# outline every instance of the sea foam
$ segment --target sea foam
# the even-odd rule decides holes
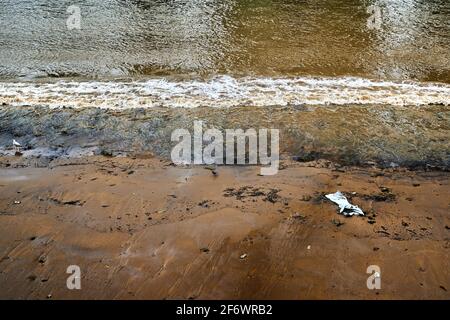
[[[34,105],[44,105],[52,107],[59,107],[63,106],[76,108],[91,107],[119,109],[125,108],[176,107],[192,108],[204,106],[211,107],[255,106],[323,105],[368,104],[394,105],[399,106],[412,105],[416,106],[432,104],[450,105],[450,85],[441,83],[380,81],[353,77],[323,78],[315,77],[279,78],[248,77],[236,78],[229,76],[219,76],[206,80],[171,80],[164,78],[155,78],[143,81],[73,81],[61,80],[53,82],[0,82],[0,102],[15,106]]]

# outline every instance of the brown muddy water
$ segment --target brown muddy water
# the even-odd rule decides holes
[[[311,76],[355,76],[382,79],[450,82],[450,3],[446,0],[218,0],[175,0],[171,1],[153,0],[80,0],[75,3],[69,0],[2,0],[0,4],[0,74],[1,78],[68,77],[84,77],[88,78],[170,74],[199,74],[203,75],[226,74],[237,76]],[[78,5],[80,16],[80,29],[67,28],[67,20],[71,15],[67,10],[73,4]],[[368,20],[374,17],[375,7],[379,9],[379,24],[368,25]]]
[[[2,0],[0,6],[0,150],[2,154],[12,154],[11,140],[16,139],[24,145],[25,156],[45,156],[85,154],[90,152],[125,153],[151,152],[163,156],[170,154],[170,131],[179,128],[190,128],[194,120],[204,120],[210,128],[258,128],[262,126],[281,129],[281,151],[307,159],[323,157],[346,163],[362,163],[373,161],[386,165],[429,165],[448,168],[450,156],[449,138],[450,70],[450,3],[446,0],[383,0],[255,1],[140,1],[134,0],[78,1],[74,10],[72,1],[40,0]],[[73,28],[74,15],[80,26]]]

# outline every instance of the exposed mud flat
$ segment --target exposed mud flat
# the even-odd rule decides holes
[[[0,111],[0,152],[4,155],[13,155],[11,141],[16,138],[24,146],[23,155],[31,165],[45,166],[53,159],[59,157],[76,157],[94,155],[155,155],[168,158],[175,143],[170,141],[173,130],[180,128],[188,129],[193,134],[193,121],[203,121],[203,129],[214,128],[223,129],[274,128],[280,130],[280,151],[285,159],[294,156],[301,161],[325,159],[344,165],[365,165],[375,163],[382,167],[396,167],[448,169],[450,165],[450,105],[401,106],[379,105],[335,105],[276,107],[242,107],[222,108],[200,107],[192,109],[178,108],[144,108],[117,110],[94,108],[51,108],[47,106],[15,106],[3,105]]]
[[[344,298],[367,299],[450,299],[449,253],[450,243],[449,195],[450,189],[448,172],[347,167],[343,168],[324,160],[303,163],[284,161],[278,175],[261,177],[257,167],[219,166],[217,176],[202,167],[174,167],[167,161],[156,158],[144,159],[96,157],[54,160],[50,168],[23,167],[9,157],[1,159],[1,164],[10,166],[0,171],[0,298],[74,299],[144,299],[279,298],[294,299]],[[340,190],[364,210],[367,216],[347,218],[338,214],[337,206],[322,195]],[[68,290],[66,285],[68,265],[78,265],[81,269],[81,290]],[[368,290],[366,269],[370,264],[381,267],[381,290]]]

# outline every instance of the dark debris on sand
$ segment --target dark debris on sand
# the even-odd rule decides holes
[[[262,201],[268,201],[272,203],[275,203],[281,199],[281,198],[278,194],[281,190],[272,188],[267,190],[258,187],[248,186],[244,186],[239,188],[228,188],[224,190],[223,197],[234,197],[238,200],[242,200],[249,197],[264,197]]]

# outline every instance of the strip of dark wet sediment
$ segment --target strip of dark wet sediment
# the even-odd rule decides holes
[[[242,107],[220,108],[208,107],[188,108],[150,108],[118,109],[83,108],[50,108],[46,106],[19,106],[2,105],[0,109],[0,156],[13,156],[12,138],[23,144],[22,158],[27,159],[40,159],[39,163],[44,164],[58,157],[74,157],[103,154],[109,156],[151,155],[169,159],[171,151],[176,142],[171,142],[171,134],[176,129],[187,129],[193,135],[193,121],[203,121],[203,130],[214,128],[221,130],[230,129],[280,129],[280,150],[282,157],[293,157],[299,161],[326,159],[342,165],[376,165],[383,167],[432,168],[446,170],[450,169],[450,106],[442,105],[412,106],[364,105],[293,106],[289,107]]]

